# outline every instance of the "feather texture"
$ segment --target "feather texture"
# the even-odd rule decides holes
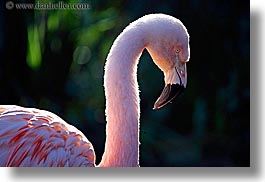
[[[74,127],[70,125],[54,114],[50,112],[42,110],[30,108],[26,108],[15,106],[5,109],[2,105],[1,110],[5,110],[0,115],[0,158],[0,166],[13,166],[17,167],[22,166],[39,166],[62,167],[71,166],[75,167],[88,166],[95,167],[95,156],[93,146],[81,132]]]

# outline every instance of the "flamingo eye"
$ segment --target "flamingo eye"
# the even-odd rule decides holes
[[[176,50],[177,55],[180,51],[179,49],[176,49]]]

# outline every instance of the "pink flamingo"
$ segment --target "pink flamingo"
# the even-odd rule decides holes
[[[143,50],[146,48],[150,54],[155,64],[163,71],[164,75],[165,87],[154,105],[154,109],[158,109],[164,106],[183,91],[187,84],[186,63],[189,59],[189,36],[187,30],[180,20],[168,15],[160,14],[150,14],[138,19],[127,26],[114,42],[108,55],[105,67],[104,83],[106,100],[106,121],[107,119],[105,150],[99,165],[95,165],[95,155],[92,144],[88,140],[82,133],[73,126],[68,124],[56,115],[50,112],[33,108],[26,108],[18,106],[4,105],[0,107],[0,166],[79,166],[102,167],[134,167],[139,166],[139,119],[140,115],[138,83],[137,82],[137,64]]]

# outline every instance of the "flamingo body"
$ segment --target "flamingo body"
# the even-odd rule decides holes
[[[88,167],[86,166],[95,167],[95,154],[92,145],[82,133],[74,127],[68,124],[58,116],[50,112],[33,108],[27,108],[16,106],[1,106],[0,111],[1,112],[0,117],[0,166],[13,166],[17,167],[21,166],[34,166],[61,167]]]

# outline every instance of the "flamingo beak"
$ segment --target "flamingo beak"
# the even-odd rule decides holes
[[[153,109],[156,110],[157,110],[163,107],[167,104],[171,102],[171,101],[182,93],[183,93],[184,89],[185,89],[184,86],[177,84],[167,84],[164,88],[160,96],[155,103]]]
[[[166,84],[161,94],[157,100],[156,101],[154,105],[153,110],[157,110],[163,107],[172,101],[173,99],[182,94],[185,89],[186,83],[186,76],[179,73],[179,72],[178,68],[175,68],[176,74],[174,74],[178,79],[178,83],[172,83],[174,84],[168,83]]]

